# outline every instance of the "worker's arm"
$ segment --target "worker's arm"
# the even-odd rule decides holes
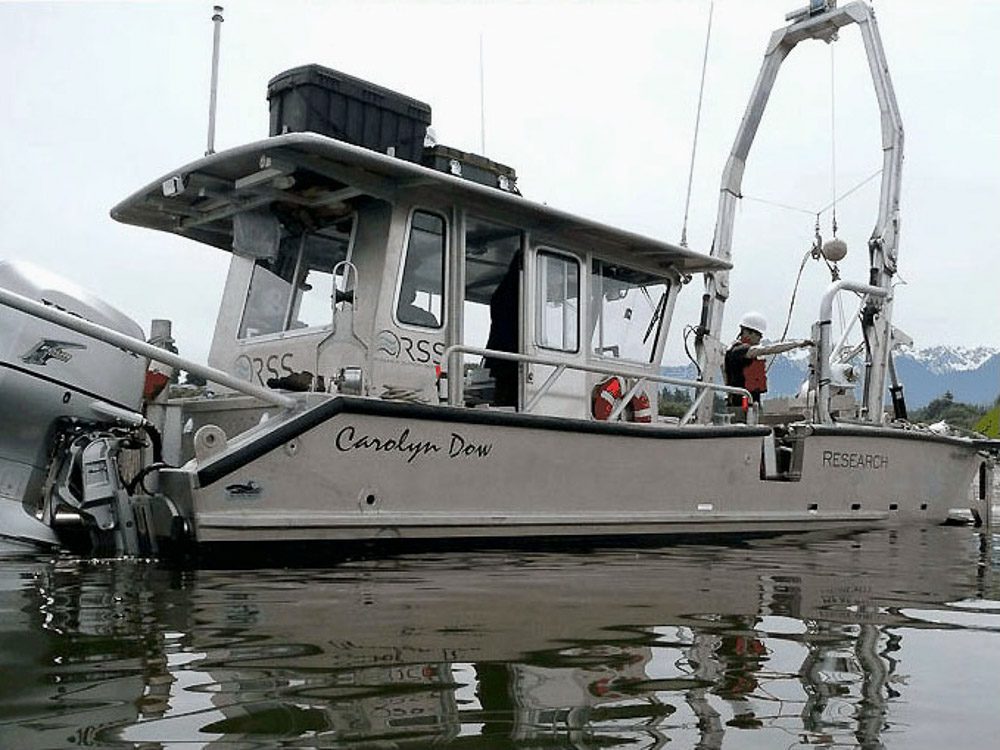
[[[747,358],[752,358],[777,354],[796,349],[809,347],[814,345],[814,342],[810,340],[794,340],[765,345],[755,345],[750,347],[746,354]]]

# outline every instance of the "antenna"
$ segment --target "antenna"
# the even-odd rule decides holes
[[[704,49],[703,60],[692,147],[682,230],[680,241],[681,247],[688,248],[687,235],[688,218],[698,137],[700,126],[700,121],[710,40],[711,36],[712,18],[714,7],[714,0],[710,4]]]
[[[481,136],[480,153],[485,156],[486,152],[486,136],[485,113],[485,96],[484,73],[484,36],[481,30],[479,40],[479,57],[480,91],[480,104]]]
[[[224,20],[223,15],[223,7],[216,5],[213,9],[212,21],[214,25],[212,63],[209,110],[207,148],[204,155],[208,156],[214,153],[215,129],[215,119],[217,100],[218,72],[221,25]]]

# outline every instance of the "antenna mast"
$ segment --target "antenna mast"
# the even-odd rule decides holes
[[[708,56],[714,7],[714,0],[710,4],[704,50],[698,101],[692,147],[682,230],[680,241],[680,245],[686,248],[688,244],[687,239],[687,229],[695,160],[699,130]]]
[[[214,154],[215,128],[215,119],[217,99],[218,73],[221,25],[224,20],[223,15],[223,7],[216,5],[213,9],[212,21],[214,25],[212,63],[209,110],[208,130],[206,156]]]
[[[484,66],[484,36],[481,30],[479,40],[479,58],[480,108],[481,132],[480,153],[486,155],[486,135],[485,112],[485,89]]]

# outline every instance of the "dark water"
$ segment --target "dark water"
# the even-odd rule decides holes
[[[464,552],[342,564],[336,568],[172,571],[133,561],[98,562],[2,549],[0,559],[0,748],[122,747],[165,748],[347,747],[572,748],[791,748],[795,747],[994,748],[1000,744],[1000,540],[967,528],[934,528],[833,537],[789,537],[725,545],[689,544],[661,548],[580,553]]]

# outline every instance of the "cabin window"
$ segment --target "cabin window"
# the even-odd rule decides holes
[[[579,351],[580,277],[579,265],[575,258],[541,250],[537,255],[536,276],[536,340],[538,345],[544,348],[567,352]]]
[[[284,237],[280,243],[275,257],[256,260],[238,334],[239,338],[249,338],[293,330],[328,326],[331,322],[331,297],[334,287],[332,271],[336,264],[347,258],[353,235],[354,219],[351,215],[317,231]]]
[[[412,218],[396,310],[396,318],[400,323],[429,328],[440,328],[443,324],[446,240],[444,219],[437,215],[422,211],[415,211]]]
[[[665,278],[595,258],[593,262],[592,315],[592,351],[599,356],[646,363],[652,362],[655,352],[655,346],[666,308],[670,282]]]

